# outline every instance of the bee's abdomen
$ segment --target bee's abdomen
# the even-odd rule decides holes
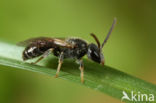
[[[29,46],[28,48],[27,46],[23,52],[23,60],[31,59],[39,56],[43,54],[47,49],[48,48],[43,48],[35,46]]]

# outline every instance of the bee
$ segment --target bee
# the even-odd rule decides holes
[[[21,46],[26,46],[23,52],[22,57],[24,61],[30,59],[34,59],[32,58],[40,57],[32,64],[35,64],[42,60],[42,59],[47,57],[48,55],[52,54],[57,57],[58,57],[58,65],[55,77],[58,77],[64,59],[68,58],[75,59],[77,62],[78,60],[79,65],[81,81],[83,84],[84,80],[84,71],[83,56],[87,55],[87,57],[93,61],[98,63],[102,65],[105,63],[104,58],[102,51],[102,49],[110,36],[111,33],[116,23],[116,19],[115,17],[112,25],[103,43],[101,45],[95,34],[91,33],[90,35],[93,37],[97,44],[91,43],[88,44],[86,41],[79,38],[58,38],[42,37],[32,38],[19,43],[17,44]]]

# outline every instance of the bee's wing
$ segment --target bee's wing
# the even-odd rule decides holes
[[[33,38],[20,42],[16,44],[19,46],[27,46],[32,44],[41,43],[45,43],[43,42],[49,43],[47,42],[52,43],[54,44],[54,45],[62,47],[72,48],[75,47],[71,44],[66,42],[65,38],[56,38],[42,37],[36,37],[38,38]]]
[[[32,38],[22,41],[16,44],[19,46],[27,46],[31,44],[33,44],[40,41],[51,40],[52,40],[52,38],[44,37],[35,37],[37,38]]]

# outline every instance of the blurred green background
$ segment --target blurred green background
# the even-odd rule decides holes
[[[117,19],[117,24],[109,40],[103,50],[105,56],[106,64],[127,73],[145,80],[154,84],[156,84],[156,35],[155,31],[156,17],[156,8],[155,6],[156,2],[153,0],[85,0],[0,0],[0,39],[4,41],[16,44],[17,42],[33,37],[41,36],[56,37],[80,37],[90,42],[94,42],[94,40],[88,35],[92,32],[96,34],[99,38],[102,43],[112,23],[114,17],[118,18]],[[75,84],[59,79],[55,79],[51,77],[43,75],[22,70],[15,70],[17,69],[1,66],[0,67],[0,103],[69,103],[96,103],[120,103],[120,100],[115,99],[104,94],[98,92],[79,85]]]

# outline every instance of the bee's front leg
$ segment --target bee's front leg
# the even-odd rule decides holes
[[[79,68],[81,73],[80,74],[81,79],[81,83],[84,83],[84,67],[83,60],[82,59],[78,60],[78,61],[80,65],[80,67]]]

